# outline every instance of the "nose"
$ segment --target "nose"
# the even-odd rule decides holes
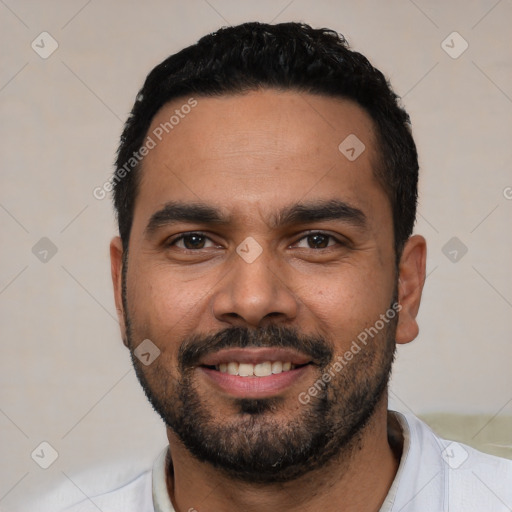
[[[214,292],[212,299],[213,313],[216,319],[232,326],[239,326],[264,327],[270,324],[286,324],[296,318],[298,307],[298,299],[291,289],[283,272],[279,270],[278,266],[267,249],[255,260],[251,262],[245,260],[237,254],[233,254],[233,263],[227,275],[219,284],[219,289]]]

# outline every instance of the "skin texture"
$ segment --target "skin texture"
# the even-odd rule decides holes
[[[145,157],[129,245],[125,302],[122,295],[122,245],[118,236],[111,241],[112,276],[123,341],[132,348],[149,337],[162,353],[152,366],[138,369],[157,387],[157,375],[170,377],[166,394],[180,377],[178,355],[182,341],[194,335],[211,335],[229,327],[262,328],[273,326],[296,329],[299,333],[327,340],[336,356],[346,353],[354,339],[389,309],[396,291],[401,308],[394,334],[397,343],[408,343],[418,335],[417,316],[425,274],[426,242],[420,235],[409,238],[400,260],[398,282],[396,274],[391,204],[371,172],[377,155],[372,118],[350,101],[287,91],[263,90],[246,94],[211,98],[197,97],[198,105]],[[238,481],[191,455],[171,428],[167,428],[174,472],[167,485],[176,510],[222,511],[233,510],[342,510],[378,511],[396,474],[398,462],[388,442],[387,394],[383,393],[369,421],[346,450],[320,468],[288,482],[264,485]],[[340,200],[363,212],[367,222],[363,228],[340,218],[277,227],[272,224],[277,212],[295,203]],[[144,231],[152,215],[170,201],[204,203],[219,209],[230,221],[223,225],[183,222],[164,225],[149,235]],[[189,382],[219,426],[243,420],[232,398],[220,391],[199,369],[192,369]],[[319,367],[309,366],[300,378],[279,395],[279,407],[269,414],[274,424],[284,427],[304,414],[305,408],[296,398],[321,376]],[[376,374],[386,349],[383,331],[358,355],[354,356],[354,378],[362,373],[356,359],[369,358],[371,375]],[[350,134],[356,134],[367,148],[355,161],[349,161],[337,147]],[[184,242],[165,246],[182,233],[201,231],[208,239],[201,250],[185,250]],[[241,258],[235,249],[248,237],[255,239],[263,251],[251,264]],[[171,116],[187,99],[177,99],[160,109],[148,133]],[[333,236],[325,248],[311,248],[306,237],[311,230]]]

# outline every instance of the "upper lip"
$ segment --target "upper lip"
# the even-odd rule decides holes
[[[199,365],[210,366],[215,366],[224,363],[234,362],[244,363],[257,364],[269,361],[273,361],[290,362],[295,365],[302,365],[312,362],[311,358],[293,349],[283,348],[261,347],[244,348],[222,349],[214,353],[208,355],[201,359]]]

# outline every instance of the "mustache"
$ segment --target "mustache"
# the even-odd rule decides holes
[[[222,349],[229,348],[267,347],[278,348],[289,348],[294,349],[308,356],[313,362],[321,367],[325,366],[334,358],[334,350],[331,344],[321,336],[314,336],[302,335],[294,328],[273,325],[259,329],[249,329],[245,327],[231,327],[210,335],[194,335],[186,339],[180,347],[178,354],[178,364],[181,370],[185,370],[190,367],[197,366],[203,358]]]

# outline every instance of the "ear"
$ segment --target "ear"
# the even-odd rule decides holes
[[[396,342],[400,344],[405,344],[415,339],[418,334],[419,330],[416,320],[420,304],[422,292],[426,274],[426,241],[421,235],[414,235],[408,239],[404,247],[400,261],[399,268],[398,299],[401,306],[397,328],[396,337]]]
[[[123,251],[122,242],[120,237],[116,237],[111,240],[110,247],[111,271],[114,293],[115,303],[123,341],[123,343],[128,347],[128,342],[126,334],[126,329],[124,311],[122,296],[122,283]]]

